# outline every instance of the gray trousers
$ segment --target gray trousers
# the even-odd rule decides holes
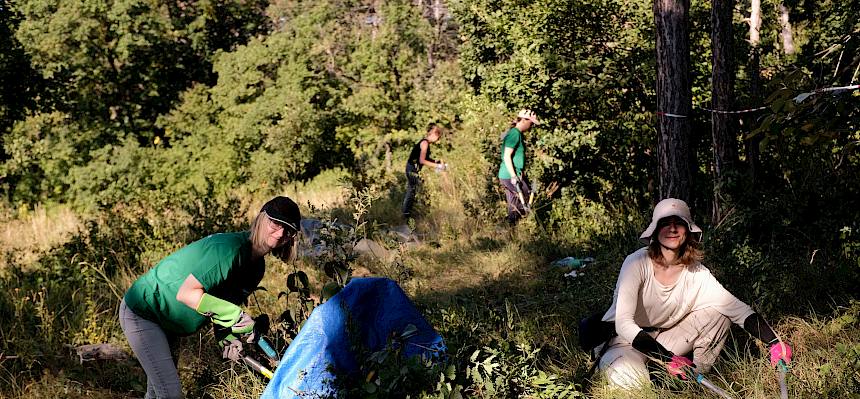
[[[707,308],[692,312],[671,328],[650,334],[667,349],[678,355],[682,355],[692,352],[694,363],[698,372],[707,373],[717,359],[727,337],[731,322],[728,318],[712,308]],[[631,344],[617,336],[609,341],[609,348],[599,361],[599,366],[606,374],[610,386],[627,389],[633,389],[650,383],[649,376],[646,364],[647,358],[644,354],[633,348]]]
[[[147,379],[147,388],[145,399],[165,399],[184,398],[176,365],[178,357],[174,355],[178,348],[178,337],[165,333],[158,324],[143,318],[136,314],[128,307],[123,298],[119,310],[119,318],[122,329],[135,355],[146,373]]]
[[[527,182],[523,179],[519,179],[519,187],[522,193],[522,200],[521,200],[516,187],[511,181],[511,179],[503,179],[499,178],[500,182],[504,189],[506,197],[507,207],[507,219],[509,223],[514,224],[520,219],[526,215],[526,204],[529,199],[531,192],[531,190]]]

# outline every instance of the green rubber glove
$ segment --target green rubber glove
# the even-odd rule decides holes
[[[203,315],[211,318],[212,322],[221,326],[229,328],[233,327],[240,319],[243,312],[240,307],[232,303],[208,294],[204,293],[201,298],[196,311]]]

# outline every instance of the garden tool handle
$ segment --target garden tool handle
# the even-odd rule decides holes
[[[516,190],[517,196],[519,200],[522,205],[525,212],[529,212],[530,210],[529,203],[527,203],[525,199],[521,188],[520,185],[521,180],[519,178],[517,182],[518,183],[514,184],[513,184]]]
[[[268,358],[274,362],[277,367],[279,360],[276,352],[266,338],[261,336],[257,342],[258,345],[262,350]]]
[[[778,364],[778,369],[779,371],[778,378],[780,390],[780,399],[788,399],[788,392],[786,380],[786,375],[788,371],[788,367],[786,363],[781,359]]]
[[[264,366],[256,360],[248,356],[244,356],[242,359],[245,364],[254,371],[258,372],[270,380],[273,378],[273,372]]]
[[[726,392],[720,388],[715,385],[706,378],[701,374],[696,375],[696,381],[700,384],[707,388],[720,397],[724,399],[732,399],[732,397]]]

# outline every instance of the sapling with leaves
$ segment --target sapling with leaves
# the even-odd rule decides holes
[[[360,240],[368,235],[366,217],[373,202],[382,196],[377,186],[370,186],[360,190],[353,190],[350,195],[350,200],[354,208],[352,215],[354,226],[339,223],[336,219],[325,219],[321,221],[322,225],[312,243],[313,246],[324,249],[320,255],[314,261],[318,268],[322,270],[332,281],[325,285],[320,300],[326,300],[335,294],[348,283],[353,271],[352,264],[358,257],[354,247]]]
[[[313,245],[325,249],[314,261],[318,267],[333,281],[325,285],[334,284],[338,287],[342,287],[346,285],[353,271],[351,266],[357,256],[354,250],[355,245],[360,239],[357,234],[357,229],[337,222],[337,220],[323,220],[322,225],[313,241]],[[324,292],[329,292],[335,288],[330,287]]]
[[[287,308],[277,319],[276,329],[285,341],[290,341],[297,335],[301,325],[310,315],[316,303],[310,295],[310,286],[307,274],[303,271],[297,270],[287,276],[287,291],[280,291],[277,299],[286,298],[287,304]],[[291,303],[290,299],[292,294],[296,294],[296,301]]]

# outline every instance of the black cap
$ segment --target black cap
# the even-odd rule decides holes
[[[263,205],[261,212],[265,212],[270,219],[283,226],[291,228],[294,231],[298,232],[301,218],[299,207],[294,201],[287,197],[279,196],[272,199]]]

